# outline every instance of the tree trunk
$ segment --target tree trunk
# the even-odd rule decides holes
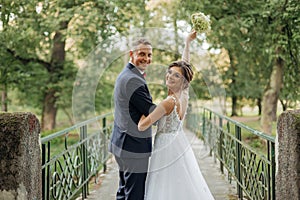
[[[262,112],[262,102],[261,98],[258,98],[257,101],[258,111],[258,115],[261,116]]]
[[[51,58],[51,63],[49,68],[47,69],[49,73],[49,83],[52,87],[49,88],[45,91],[43,104],[42,123],[42,130],[51,130],[55,128],[56,124],[56,119],[57,109],[56,102],[57,100],[56,93],[59,92],[55,87],[55,84],[58,84],[62,75],[63,71],[63,67],[65,60],[65,42],[66,38],[65,37],[62,33],[62,31],[67,29],[68,23],[69,22],[65,21],[60,23],[60,30],[56,31],[53,41],[53,46]]]
[[[274,115],[276,119],[277,105],[278,99],[280,91],[283,81],[283,71],[284,61],[279,57],[275,60],[275,64],[273,68],[272,74],[271,74],[269,86],[265,92],[263,98],[262,109],[262,113],[261,124],[263,132],[270,134],[272,133],[272,122],[274,119]]]
[[[238,112],[237,111],[238,107],[237,102],[238,98],[236,94],[237,94],[236,85],[236,75],[238,70],[237,69],[237,62],[235,58],[232,54],[231,51],[228,50],[228,53],[230,61],[231,68],[230,77],[232,81],[231,82],[229,86],[231,92],[232,106],[232,112],[231,116],[238,116]]]
[[[46,96],[44,97],[43,112],[41,125],[44,131],[45,130],[50,130],[54,129],[56,124],[56,120],[57,108],[55,104],[56,100],[56,99],[55,95],[56,91],[52,89],[46,93]]]
[[[231,116],[238,116],[237,108],[238,110],[237,101],[237,97],[233,95],[231,98],[232,98],[232,112]]]
[[[282,106],[283,111],[286,111],[287,110],[287,106],[288,102],[287,104],[288,101],[284,102],[284,101],[280,99],[280,102]]]
[[[3,87],[3,89],[1,93],[1,98],[2,110],[3,112],[7,112],[8,111],[7,98],[7,88],[6,83]]]
[[[65,108],[62,108],[62,109],[68,118],[70,125],[74,126],[72,125],[74,125],[74,121],[71,114],[69,113],[71,112],[67,112],[69,111]]]

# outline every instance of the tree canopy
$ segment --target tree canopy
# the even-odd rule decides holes
[[[136,0],[126,1],[113,0],[42,1],[30,0],[22,1],[1,1],[0,48],[0,84],[2,92],[2,110],[9,111],[12,104],[20,103],[39,110],[44,131],[55,128],[57,111],[61,110],[67,115],[72,123],[72,101],[74,85],[81,84],[76,82],[76,77],[80,71],[87,63],[87,59],[94,51],[106,49],[109,55],[113,42],[113,38],[129,37],[130,31],[137,29],[144,30],[147,36],[147,27],[158,30],[162,28],[167,29],[175,33],[165,40],[170,40],[170,45],[164,49],[154,48],[154,66],[160,66],[175,60],[179,59],[184,43],[184,37],[192,27],[190,16],[197,12],[203,12],[211,18],[212,31],[206,34],[198,34],[198,38],[193,47],[193,61],[195,67],[200,66],[192,83],[192,87],[199,99],[210,99],[213,95],[210,89],[210,85],[214,84],[226,90],[226,96],[231,103],[231,115],[238,115],[238,106],[248,104],[257,105],[265,116],[264,121],[275,120],[277,101],[281,102],[283,109],[299,105],[300,95],[298,84],[300,80],[299,52],[300,34],[300,6],[297,0],[273,1],[263,2],[258,0],[250,1],[226,1],[222,0],[194,2],[196,1],[167,0],[157,1],[153,0],[141,1]],[[91,102],[82,105],[83,115],[89,104],[94,104],[98,113],[105,112],[113,108],[111,102],[115,78],[128,60],[125,50],[119,50],[112,63],[104,63],[108,66],[98,81],[96,90]],[[163,86],[151,85],[150,87],[154,98],[160,98],[165,95]],[[10,98],[10,93],[17,93],[17,100]],[[158,40],[159,34],[153,34],[151,39]],[[220,75],[219,81],[214,81],[215,75]],[[158,79],[164,77],[152,77]],[[90,76],[96,75],[91,72]]]

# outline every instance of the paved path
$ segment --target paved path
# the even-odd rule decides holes
[[[195,136],[191,131],[185,130],[187,135],[191,142],[195,155],[196,156],[202,173],[212,193],[216,200],[234,200],[238,199],[236,195],[235,183],[230,184],[227,180],[227,176],[221,174],[219,167],[219,162],[215,161],[213,157],[209,156],[209,150],[204,146],[203,142]],[[118,170],[115,162],[112,158],[108,164],[108,169],[106,174],[102,174],[99,178],[99,184],[92,185],[91,188],[90,194],[88,197],[89,200],[115,200],[115,194],[117,190],[118,182]]]

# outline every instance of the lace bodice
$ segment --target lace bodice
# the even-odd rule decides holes
[[[182,123],[182,119],[181,121],[177,112],[176,100],[175,97],[171,96],[169,96],[169,97],[174,99],[175,103],[175,105],[172,112],[168,115],[167,116],[163,116],[158,122],[157,129],[157,136],[158,134],[167,133],[174,133],[178,131],[181,127]]]

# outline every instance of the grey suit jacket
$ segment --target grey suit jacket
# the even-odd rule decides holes
[[[114,117],[114,126],[109,147],[109,151],[113,153],[115,156],[127,158],[143,158],[151,156],[152,146],[152,134],[151,127],[144,131],[139,131],[137,125],[140,118],[143,115],[147,116],[156,106],[152,103],[152,98],[150,94],[145,80],[139,71],[132,64],[128,63],[128,64],[119,75],[115,83],[114,96],[114,104],[115,108]]]

